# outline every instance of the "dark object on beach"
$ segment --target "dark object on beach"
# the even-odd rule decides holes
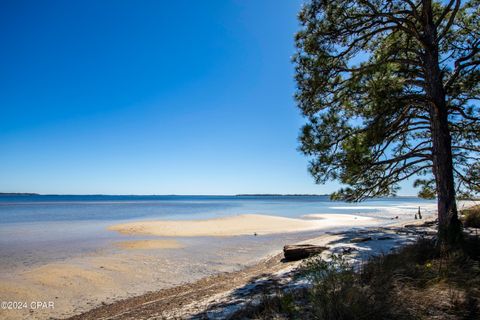
[[[294,261],[302,259],[307,258],[313,255],[318,254],[329,248],[327,247],[308,244],[302,244],[300,245],[285,245],[283,249],[284,254],[286,261]]]
[[[438,221],[436,220],[432,220],[434,221],[429,221],[425,222],[421,225],[418,226],[422,227],[429,227],[437,225]]]
[[[370,237],[355,237],[357,238],[353,238],[349,241],[353,243],[357,243],[364,242],[372,240],[372,238]]]
[[[253,235],[256,236],[257,236],[257,233],[255,231]]]
[[[352,247],[345,247],[341,248],[343,254],[350,254],[354,251],[357,251],[357,249]]]
[[[391,240],[394,238],[390,236],[380,236],[382,237],[378,237],[377,240]]]
[[[418,208],[418,215],[419,219],[422,219],[421,210],[420,209],[420,205]]]

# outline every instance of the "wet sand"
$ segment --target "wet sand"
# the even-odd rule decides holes
[[[116,242],[115,245],[120,248],[125,249],[141,249],[139,250],[146,249],[144,250],[151,249],[178,249],[184,246],[177,241],[173,240],[132,240],[130,241],[124,241]]]

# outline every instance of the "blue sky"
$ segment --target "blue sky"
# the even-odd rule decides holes
[[[329,193],[339,187],[336,183],[316,186],[307,171],[307,161],[297,150],[297,137],[303,121],[292,98],[295,88],[291,58],[294,51],[293,36],[298,27],[296,17],[301,1],[104,1],[31,1],[5,0],[0,2],[0,38],[3,46],[0,52],[0,192],[28,192],[74,194],[106,193],[111,194],[224,194],[247,193]],[[414,194],[409,185],[402,194]]]

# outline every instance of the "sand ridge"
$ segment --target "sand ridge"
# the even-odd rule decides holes
[[[332,219],[339,222],[342,221],[350,221],[355,220],[364,221],[368,221],[372,222],[373,218],[365,216],[361,216],[348,214],[306,214],[308,215],[303,215],[302,218],[307,219],[326,219],[332,221]]]
[[[219,236],[259,235],[318,230],[334,227],[350,227],[371,225],[375,223],[375,219],[371,218],[345,214],[319,214],[310,216],[313,219],[305,219],[291,218],[258,214],[243,214],[239,215],[212,219],[200,220],[170,220],[140,221],[114,225],[109,227],[108,230],[115,231],[123,234],[132,235],[149,235],[171,237]]]

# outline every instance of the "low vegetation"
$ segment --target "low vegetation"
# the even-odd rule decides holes
[[[461,219],[465,228],[480,228],[480,206],[474,206],[474,207],[467,209],[461,211]]]
[[[238,313],[234,318],[263,319],[480,319],[480,241],[478,237],[467,236],[459,249],[441,252],[432,240],[423,239],[414,244],[403,248],[391,254],[374,257],[362,264],[350,265],[343,256],[335,256],[329,262],[316,258],[309,259],[302,266],[299,276],[309,279],[313,286],[284,292],[278,292],[275,296],[266,297],[259,303],[253,304]]]

